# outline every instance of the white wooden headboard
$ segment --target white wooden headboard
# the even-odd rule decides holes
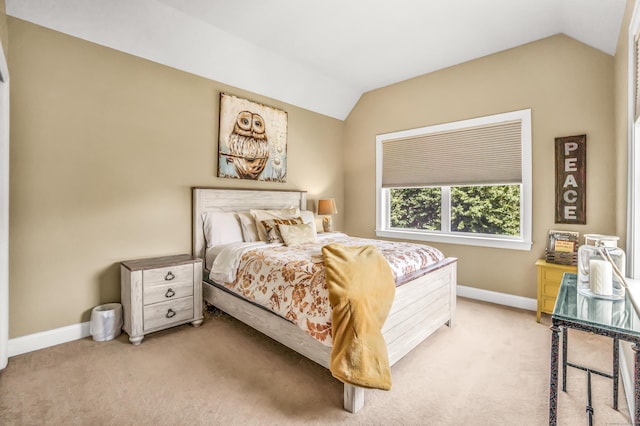
[[[193,187],[192,192],[192,245],[193,255],[204,259],[206,246],[203,229],[202,213],[208,210],[237,211],[246,211],[252,209],[277,209],[298,206],[302,210],[307,210],[307,191],[283,190],[258,190],[236,189],[210,188]]]

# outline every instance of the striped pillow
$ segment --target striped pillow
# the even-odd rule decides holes
[[[282,243],[283,240],[278,228],[278,225],[282,224],[287,225],[302,224],[303,222],[301,216],[296,218],[286,219],[270,219],[261,221],[262,225],[263,225],[266,232],[267,242],[270,243]]]

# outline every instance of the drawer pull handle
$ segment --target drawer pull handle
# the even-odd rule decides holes
[[[171,288],[170,288],[166,291],[165,296],[166,298],[170,298],[174,296],[176,294],[174,290]]]
[[[175,277],[175,276],[170,270],[165,277],[166,282],[167,281],[170,281],[174,279]]]
[[[168,309],[168,310],[166,314],[166,318],[171,318],[175,316],[176,314],[176,312],[172,309]]]

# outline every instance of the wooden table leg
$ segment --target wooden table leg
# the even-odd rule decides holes
[[[557,422],[557,410],[558,388],[558,375],[559,341],[559,336],[560,328],[554,325],[550,328],[552,332],[551,347],[550,374],[549,407],[549,426],[556,426]]]

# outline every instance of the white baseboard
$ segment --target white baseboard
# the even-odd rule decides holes
[[[77,324],[24,336],[8,340],[8,356],[10,357],[49,347],[90,336],[90,322],[86,322]],[[465,286],[457,285],[457,292],[458,296],[494,303],[512,307],[535,311],[537,310],[537,300],[533,299]]]
[[[537,311],[537,300],[535,299],[487,290],[470,287],[459,285],[457,285],[457,295],[462,297],[479,300],[526,310]]]
[[[46,331],[11,339],[8,342],[8,356],[10,357],[49,347],[90,336],[90,321]]]

